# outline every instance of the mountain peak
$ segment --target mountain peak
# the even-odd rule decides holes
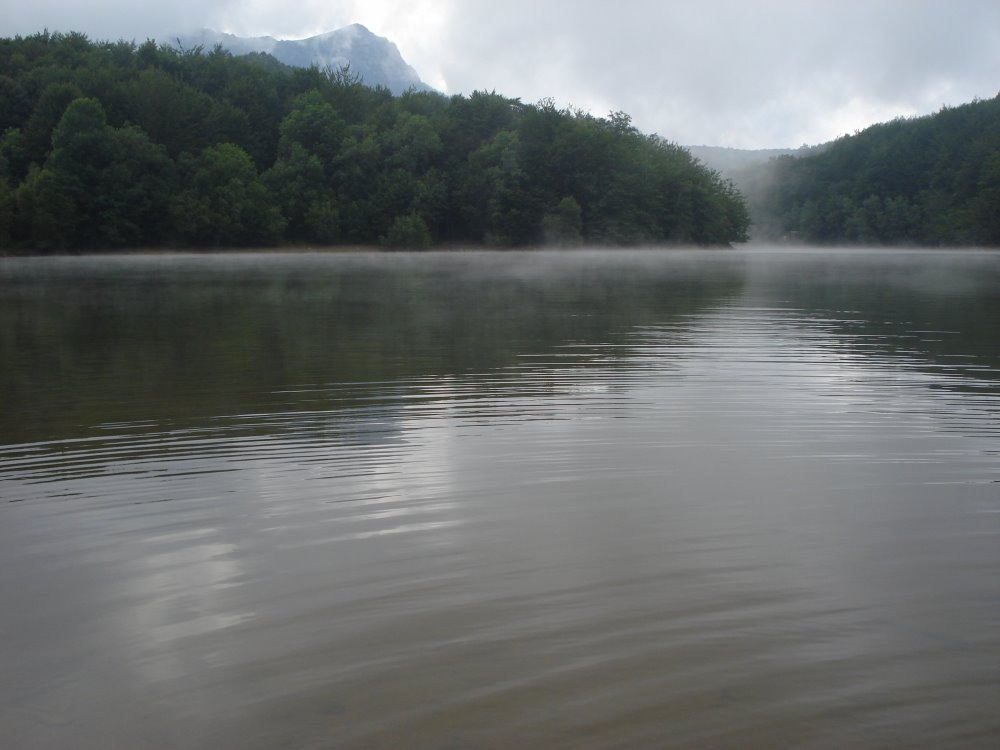
[[[206,29],[176,38],[183,48],[203,47],[209,49],[219,45],[234,55],[262,52],[269,54],[281,62],[294,67],[340,68],[349,65],[353,74],[359,75],[362,83],[368,86],[384,86],[397,95],[411,88],[429,91],[433,89],[423,82],[417,73],[402,57],[396,45],[386,38],[378,36],[361,24],[354,24],[299,40],[276,39],[270,36],[254,37],[240,37],[232,34]]]

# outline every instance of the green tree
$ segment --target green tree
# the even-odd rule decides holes
[[[11,233],[13,213],[13,192],[10,187],[7,162],[0,152],[0,254],[11,246]]]
[[[406,215],[398,216],[390,223],[387,233],[381,237],[381,243],[388,247],[399,249],[426,249],[431,243],[431,234],[423,218],[415,213],[411,213]]]
[[[977,187],[976,195],[970,207],[970,211],[977,227],[976,235],[974,241],[978,244],[993,246],[1000,246],[1000,150],[996,150],[985,162],[982,166]]]
[[[265,244],[287,238],[295,242],[405,242],[416,246],[439,240],[518,246],[550,239],[561,242],[726,242],[745,236],[746,220],[742,197],[677,146],[641,135],[623,112],[600,119],[582,111],[557,108],[550,99],[531,106],[492,92],[450,97],[415,90],[394,98],[387,89],[366,87],[349,70],[289,69],[266,55],[236,57],[222,50],[176,50],[149,42],[94,43],[81,35],[42,34],[0,42],[0,154],[6,161],[6,219],[11,244],[33,250],[123,246],[176,240],[194,246]],[[963,196],[975,191],[992,142],[983,141],[967,153],[953,180],[927,187],[920,197],[899,193],[906,203],[883,202],[883,225],[907,224],[907,207],[923,207],[929,196]],[[841,206],[843,196],[856,204],[866,196],[850,186],[833,200],[810,194],[817,205]],[[932,231],[941,232],[963,214],[952,210]],[[878,168],[891,163],[891,150],[879,147]],[[908,170],[894,169],[893,184],[910,175]]]
[[[333,163],[340,153],[346,132],[346,125],[333,106],[324,100],[318,91],[311,91],[296,98],[291,110],[280,124],[279,156],[287,156],[295,145],[318,157],[324,167]]]
[[[54,128],[58,125],[70,103],[84,95],[74,83],[61,82],[48,84],[41,93],[30,117],[23,127],[23,142],[20,146],[20,152],[11,166],[15,174],[25,174],[30,163],[43,164],[51,148]]]
[[[285,221],[268,190],[259,177],[252,160],[245,150],[234,144],[224,143],[204,149],[197,158],[188,157],[181,160],[182,175],[185,186],[171,202],[170,209],[178,237],[182,241],[192,245],[229,246],[274,244],[280,240],[285,227]]]
[[[543,219],[543,230],[546,243],[568,246],[580,244],[582,237],[582,210],[580,205],[573,196],[562,198],[553,211],[545,215]]]
[[[13,193],[14,213],[11,224],[11,232],[14,242],[40,251],[55,251],[71,249],[74,244],[75,230],[79,217],[72,197],[50,170],[45,170],[33,164],[27,176]]]
[[[287,221],[286,237],[295,242],[315,242],[330,245],[339,239],[339,215],[333,190],[326,185],[324,170],[319,158],[294,141],[287,149],[287,153],[278,159],[274,166],[263,175],[263,180]]]
[[[181,152],[196,153],[211,143],[219,128],[219,108],[210,97],[159,68],[148,68],[143,70],[126,86],[127,117],[149,134],[154,141],[165,146],[172,157],[176,158]]]
[[[63,207],[62,213],[52,219],[65,229],[60,233],[73,236],[72,245],[77,247],[106,248],[161,241],[166,218],[165,204],[172,187],[172,165],[162,146],[157,146],[139,129],[130,125],[117,130],[106,123],[103,107],[96,99],[82,98],[71,103],[52,135],[52,152],[45,165],[45,174],[54,181],[54,188],[64,199],[54,204]]]
[[[399,113],[392,127],[383,133],[381,146],[386,155],[386,166],[391,169],[401,169],[413,174],[418,174],[428,170],[442,150],[442,142],[428,118],[422,115],[414,115],[404,111]]]
[[[771,186],[761,205],[762,223],[780,225],[803,240],[825,243],[852,242],[886,244],[967,244],[975,242],[997,243],[993,221],[998,212],[996,195],[991,193],[995,156],[1000,150],[1000,97],[942,110],[934,115],[879,124],[841,139],[799,158],[784,158],[769,165]]]

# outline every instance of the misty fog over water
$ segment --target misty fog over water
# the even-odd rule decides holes
[[[0,736],[8,747],[255,748],[760,747],[991,747],[1000,737],[1000,253],[980,251],[802,250],[764,247],[736,250],[207,255],[0,259],[0,654]]]

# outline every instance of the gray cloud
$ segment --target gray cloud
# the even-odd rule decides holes
[[[473,0],[457,9],[443,47],[449,56],[449,86],[459,90],[485,85],[530,99],[547,94],[584,104],[601,104],[631,112],[640,126],[681,142],[753,146],[790,145],[839,135],[838,126],[861,126],[866,116],[881,118],[932,111],[943,105],[995,94],[1000,84],[1000,4],[989,1],[946,4],[906,0],[874,2],[749,2],[710,0],[687,4],[622,1],[602,9],[582,9],[573,3],[509,0],[501,5]],[[462,67],[458,61],[476,56],[480,62]]]
[[[362,1],[334,3],[304,0],[292,5],[274,0],[183,0],[139,6],[118,0],[94,0],[86,5],[57,0],[41,0],[0,10],[0,26],[9,33],[78,28],[98,38],[161,36],[168,31],[207,25],[237,32],[297,37],[357,21],[392,39],[425,79],[454,93],[488,88],[532,102],[545,96],[602,114],[612,109],[629,111],[638,126],[681,143],[765,147],[816,143],[893,116],[929,113],[942,106],[995,95],[1000,87],[1000,4],[993,0],[958,0],[948,4],[926,0],[843,0],[839,3],[803,0],[703,0],[689,3],[635,0],[589,5],[569,0],[512,0]]]
[[[34,33],[47,28],[51,31],[81,31],[96,39],[116,40],[120,38],[141,40],[158,35],[162,31],[201,25],[201,18],[210,23],[214,15],[229,3],[191,0],[174,0],[162,3],[129,2],[125,0],[95,0],[89,3],[78,0],[34,0],[30,2],[5,1],[0,9],[0,27],[5,35]]]

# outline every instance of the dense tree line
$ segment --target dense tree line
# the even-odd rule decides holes
[[[491,92],[451,97],[415,91],[394,98],[387,89],[366,87],[346,70],[292,69],[265,55],[234,57],[221,49],[181,51],[153,43],[93,43],[81,34],[43,34],[0,41],[0,247],[41,252],[155,246],[219,247],[295,243],[371,243],[423,247],[435,243],[522,245],[542,242],[627,244],[672,242],[718,244],[745,239],[749,218],[737,189],[674,144],[638,132],[622,112],[604,118],[556,107],[550,100],[532,106]]]
[[[945,109],[934,115],[912,119],[899,119],[841,138],[816,153],[801,158],[782,157],[769,164],[769,173],[756,175],[767,189],[751,196],[755,223],[792,239],[818,243],[863,243],[929,245],[1000,245],[1000,97]]]

